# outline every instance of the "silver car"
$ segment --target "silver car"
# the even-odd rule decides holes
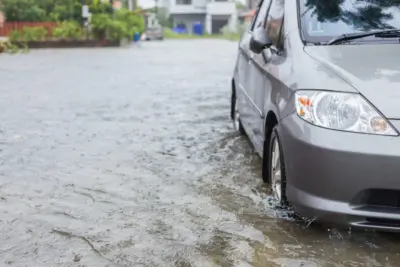
[[[146,40],[163,40],[164,38],[164,32],[162,27],[160,26],[153,26],[155,27],[151,27],[147,28],[145,32]]]
[[[274,196],[280,203],[292,206],[297,214],[318,221],[350,226],[390,231],[400,230],[400,17],[400,3],[394,0],[382,1],[358,0],[313,1],[309,0],[262,0],[247,32],[243,34],[239,46],[238,56],[232,80],[231,117],[238,132],[248,136],[263,161],[263,180],[270,184]]]

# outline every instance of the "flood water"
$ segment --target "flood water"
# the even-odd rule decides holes
[[[261,178],[260,161],[246,139],[234,133],[229,117],[230,101],[230,80],[237,52],[237,43],[220,40],[145,42],[142,47],[99,49],[36,50],[26,54],[0,55],[0,266],[95,266],[158,266],[197,267],[220,266],[224,267],[317,266],[329,267],[350,266],[400,266],[400,235],[358,232],[314,226],[294,219],[289,212],[276,209]]]

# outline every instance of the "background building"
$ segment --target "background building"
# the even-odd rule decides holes
[[[209,34],[215,34],[220,33],[220,31],[226,24],[234,31],[238,20],[238,16],[236,6],[236,2],[232,0],[161,0],[157,3],[159,7],[165,8],[167,14],[172,20],[173,27],[184,26],[190,34],[193,30],[193,25],[200,22],[204,27],[205,32]]]

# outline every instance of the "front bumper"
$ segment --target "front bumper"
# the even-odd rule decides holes
[[[392,231],[400,231],[400,137],[380,136],[336,131],[314,126],[304,121],[295,114],[291,114],[280,122],[279,130],[284,153],[287,178],[287,184],[286,191],[288,200],[299,214],[316,220],[349,225],[358,227],[378,229]]]

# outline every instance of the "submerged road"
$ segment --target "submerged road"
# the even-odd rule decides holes
[[[287,266],[292,267],[397,266],[400,261],[400,235],[353,232],[312,226],[291,220],[289,214],[275,209],[261,180],[260,159],[254,155],[248,141],[234,133],[229,117],[230,80],[237,52],[237,43],[220,40],[145,42],[142,47],[99,49],[35,50],[27,54],[0,55],[0,266],[14,266],[45,267],[50,266],[101,267],[105,266],[194,267],[223,266],[254,267]]]

